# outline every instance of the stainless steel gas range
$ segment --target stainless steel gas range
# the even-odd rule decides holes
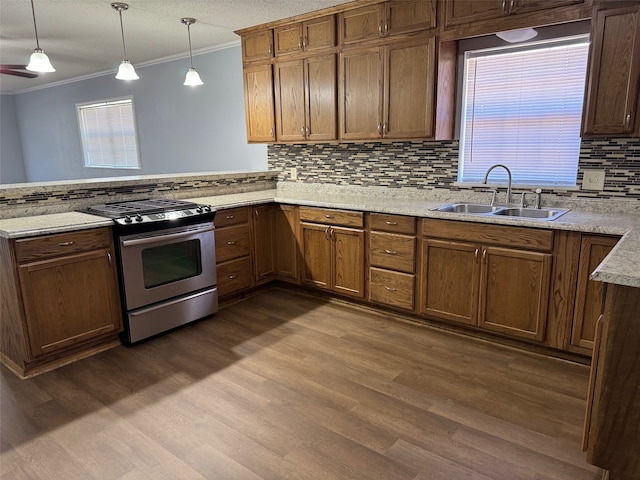
[[[210,206],[181,201],[158,199],[148,199],[101,204],[88,207],[87,213],[108,217],[114,220],[114,233],[118,260],[125,329],[123,340],[128,343],[134,343],[215,313],[218,309],[218,301],[213,220],[216,212]]]

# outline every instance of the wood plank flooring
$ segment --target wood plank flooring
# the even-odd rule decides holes
[[[3,366],[1,374],[0,475],[1,479],[104,479],[125,480],[192,479],[258,480],[262,479],[411,480],[599,480],[600,470],[587,464],[580,443],[589,368],[406,322],[381,314],[275,287],[220,311],[216,316],[131,348],[122,346],[28,380],[19,380]]]

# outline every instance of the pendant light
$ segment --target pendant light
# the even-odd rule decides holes
[[[55,72],[55,69],[52,65],[48,57],[40,47],[39,42],[36,23],[35,12],[33,0],[31,0],[32,13],[33,17],[34,27],[36,42],[36,47],[30,57],[29,63],[25,68],[30,71],[45,73],[50,72]]]
[[[196,19],[187,17],[185,18],[181,18],[181,22],[187,26],[188,31],[189,47],[190,63],[190,67],[186,75],[183,85],[188,86],[197,86],[204,84],[195,68],[193,67],[192,54],[192,48],[190,34],[190,25],[196,23]]]
[[[134,80],[139,79],[139,76],[137,75],[133,66],[127,58],[123,26],[122,17],[122,11],[128,9],[129,7],[128,3],[115,2],[111,4],[113,9],[117,10],[119,14],[124,56],[123,60],[119,67],[115,78],[121,80]]]

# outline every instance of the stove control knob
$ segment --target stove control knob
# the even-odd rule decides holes
[[[132,218],[128,215],[126,215],[124,221],[126,223],[132,223]]]
[[[139,214],[137,214],[135,218],[135,221],[138,222],[142,222],[143,220],[142,216]]]
[[[203,212],[203,208],[200,206],[199,205],[196,209],[197,214],[198,213],[202,213]]]
[[[211,212],[212,210],[210,206],[205,206],[204,209],[205,212]]]

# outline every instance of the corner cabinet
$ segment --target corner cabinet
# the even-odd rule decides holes
[[[13,240],[2,239],[2,290],[3,296],[2,319],[2,360],[22,377],[74,358],[80,358],[92,351],[98,351],[111,341],[115,341],[122,330],[122,317],[111,229],[107,228]]]
[[[475,326],[508,336],[539,342],[544,341],[552,264],[553,232],[537,229],[491,225],[476,225],[464,222],[430,219],[424,219],[423,224],[421,297],[420,312],[430,317]]]
[[[302,259],[302,283],[352,297],[363,298],[365,293],[364,268],[364,254],[365,250],[363,214],[359,212],[344,211],[318,208],[299,207]]]
[[[274,231],[275,221],[275,205],[269,204],[267,205],[255,206],[251,208],[252,215],[253,237],[253,263],[254,279],[256,284],[264,283],[272,279],[275,273]]]
[[[629,136],[640,137],[640,2],[600,3],[595,7],[592,26],[592,37],[585,100],[583,124],[583,135],[595,137],[602,136]]]

